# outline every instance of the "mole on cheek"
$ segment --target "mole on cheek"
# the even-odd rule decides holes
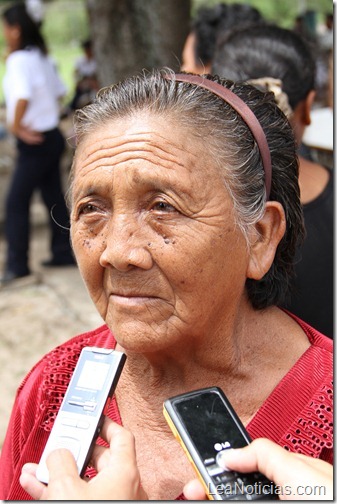
[[[166,236],[163,236],[164,243],[167,244],[174,244],[177,242],[173,239],[171,239]]]

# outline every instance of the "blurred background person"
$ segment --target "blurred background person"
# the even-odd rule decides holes
[[[8,56],[6,62],[6,71],[3,83],[8,127],[17,140],[17,159],[6,201],[5,231],[7,242],[7,258],[4,273],[0,280],[2,286],[30,274],[29,259],[30,218],[29,213],[32,196],[35,190],[39,189],[50,216],[51,238],[51,258],[43,263],[46,266],[60,266],[74,264],[69,238],[69,218],[61,186],[60,163],[64,148],[64,139],[58,127],[59,119],[59,99],[64,95],[66,90],[57,73],[55,66],[47,54],[47,48],[38,26],[29,16],[24,3],[18,3],[11,6],[3,12],[4,35],[8,48]]]
[[[93,99],[100,86],[97,77],[97,63],[94,56],[92,48],[92,41],[88,39],[82,42],[81,46],[83,50],[83,54],[75,61],[75,92],[67,111],[69,113],[92,102]]]
[[[41,28],[43,22],[44,16],[44,8],[43,1],[41,0],[25,0],[25,3],[26,9],[29,15],[36,24]]]
[[[318,75],[319,79],[321,104],[323,106],[333,107],[333,42],[334,38],[333,29],[333,14],[328,12],[325,16],[325,24],[322,32],[318,34],[318,57],[319,71]]]
[[[272,91],[284,102],[287,106],[287,112],[299,146],[305,129],[310,123],[310,111],[315,98],[315,62],[308,44],[302,37],[293,31],[274,26],[259,26],[236,30],[219,40],[212,67],[212,73],[237,81],[249,81],[261,89]],[[326,335],[333,338],[333,205],[334,201],[333,182],[333,175],[330,169],[299,155],[299,185],[304,214],[306,233],[304,244],[298,252],[295,268],[296,276],[291,296],[285,307]]]
[[[263,23],[264,19],[261,13],[255,8],[249,5],[236,3],[232,4],[219,3],[212,7],[203,7],[199,9],[192,23],[191,29],[186,41],[183,49],[181,70],[198,74],[206,73],[210,73],[217,39],[220,35],[225,33],[235,27],[252,23]]]

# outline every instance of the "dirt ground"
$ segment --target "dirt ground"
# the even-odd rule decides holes
[[[49,232],[47,227],[40,227],[33,228],[31,248],[31,267],[36,274],[36,283],[31,282],[24,286],[8,288],[0,290],[0,339],[1,343],[0,360],[0,381],[2,385],[2,400],[0,404],[0,447],[2,446],[16,390],[22,379],[34,364],[48,351],[52,349],[57,345],[80,333],[101,325],[102,321],[88,295],[79,273],[77,267],[49,268],[44,268],[40,265],[40,261],[49,258],[48,250]],[[0,270],[2,271],[6,247],[3,235],[0,235]]]

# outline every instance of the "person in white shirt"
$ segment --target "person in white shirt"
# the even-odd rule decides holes
[[[8,247],[5,269],[0,284],[5,285],[30,274],[29,261],[29,209],[32,196],[35,190],[39,189],[50,216],[51,234],[51,258],[43,263],[46,266],[60,266],[74,264],[69,239],[69,217],[62,190],[60,171],[60,163],[65,143],[59,127],[59,99],[64,95],[66,90],[57,73],[54,63],[48,56],[46,46],[37,24],[30,18],[23,3],[17,3],[3,12],[4,34],[9,53],[6,63],[6,70],[3,83],[5,98],[8,127],[17,140],[17,160],[6,201],[6,215],[5,230]]]

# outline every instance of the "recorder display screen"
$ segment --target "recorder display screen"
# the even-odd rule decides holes
[[[76,387],[81,388],[95,390],[101,390],[103,387],[109,371],[109,364],[100,362],[90,361],[85,361],[84,365],[76,385]]]
[[[105,389],[109,382],[110,376],[114,374],[116,370],[116,365],[112,365],[111,356],[92,355],[88,354],[87,359],[80,360],[76,368],[66,393],[65,400],[64,411],[85,414],[91,416],[95,416],[100,414],[100,410],[101,398],[106,395],[109,391]]]
[[[203,460],[214,458],[219,451],[228,448],[236,448],[245,446],[247,443],[245,439],[238,429],[235,423],[227,409],[223,403],[221,397],[216,393],[209,392],[175,402],[175,409],[184,423],[193,443]]]

